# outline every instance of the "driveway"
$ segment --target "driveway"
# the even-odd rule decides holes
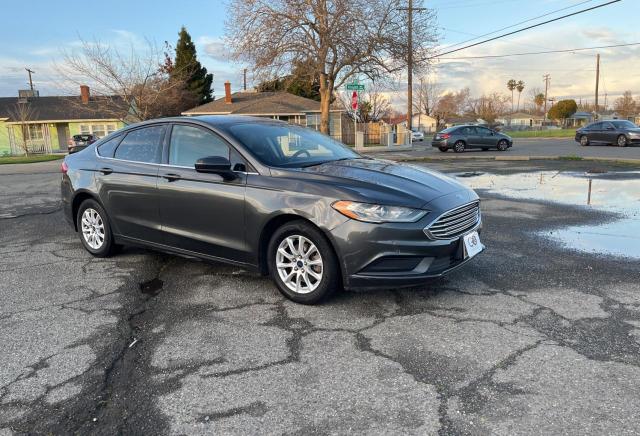
[[[460,162],[429,164],[482,186],[486,252],[457,272],[414,289],[359,293],[345,292],[318,308],[296,305],[282,298],[269,280],[236,268],[131,248],[110,259],[91,258],[63,219],[57,203],[58,177],[52,165],[48,174],[0,174],[0,302],[0,436],[16,433],[173,434],[278,433],[297,434],[356,433],[455,434],[637,434],[640,427],[640,277],[637,258],[585,252],[552,239],[556,231],[573,226],[595,226],[620,220],[619,213],[592,206],[580,206],[582,191],[576,191],[577,204],[544,201],[504,185],[505,180],[533,180],[540,190],[558,176],[576,177],[580,190],[585,169],[593,174],[594,202],[608,196],[603,190],[639,183],[640,175],[610,165],[579,162]],[[623,191],[627,203],[640,201],[636,191]],[[637,223],[640,216],[625,217]]]
[[[596,157],[623,159],[640,159],[640,146],[616,147],[618,146],[596,145],[582,147],[571,138],[539,138],[515,138],[513,147],[504,152],[499,152],[495,150],[485,151],[479,150],[468,150],[460,154],[450,151],[443,153],[436,148],[430,146],[430,138],[423,143],[415,142],[413,151],[390,152],[380,153],[380,156],[386,156],[386,158],[404,158],[415,157],[438,158],[492,157],[523,156],[541,156],[545,157],[560,156]]]

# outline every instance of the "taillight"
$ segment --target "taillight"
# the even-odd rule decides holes
[[[451,135],[449,134],[442,134],[441,137],[443,139],[449,139]]]
[[[68,170],[68,167],[65,161],[63,161],[61,165],[61,171],[63,174],[67,174]]]

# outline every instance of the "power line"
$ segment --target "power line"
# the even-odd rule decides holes
[[[468,34],[474,37],[467,40],[452,44],[443,48],[443,49],[447,49],[464,44],[495,33],[515,27],[519,25],[539,19],[569,9],[579,6],[583,4],[591,2],[595,0],[584,0],[580,2],[573,4],[569,6],[552,11],[546,13],[535,17],[530,18],[496,30],[480,35]]]
[[[503,58],[517,56],[538,55],[542,54],[563,53],[568,53],[582,51],[612,48],[634,46],[640,45],[640,42],[636,42],[632,43],[628,43],[601,46],[589,47],[555,50],[531,52],[525,52],[496,55],[463,56],[459,57],[443,58],[438,58],[441,60],[454,60],[475,59],[498,58]]]
[[[424,60],[428,60],[440,57],[452,53],[483,44],[508,36],[518,33],[553,22],[557,21],[593,10],[619,2],[622,0],[611,0],[611,1],[585,9],[561,16],[539,23],[532,25],[504,34],[499,35],[494,37],[452,50],[430,56],[423,59]]]

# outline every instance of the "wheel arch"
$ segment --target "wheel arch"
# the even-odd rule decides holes
[[[89,199],[93,200],[97,202],[104,208],[104,207],[98,198],[92,193],[88,191],[80,191],[74,196],[71,204],[71,208],[73,220],[74,228],[76,232],[78,231],[77,222],[77,214],[80,206],[84,201]]]

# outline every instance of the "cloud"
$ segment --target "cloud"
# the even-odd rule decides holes
[[[202,48],[205,55],[217,61],[222,62],[229,62],[231,55],[230,51],[226,45],[222,38],[218,38],[203,36],[198,39],[198,43]]]

